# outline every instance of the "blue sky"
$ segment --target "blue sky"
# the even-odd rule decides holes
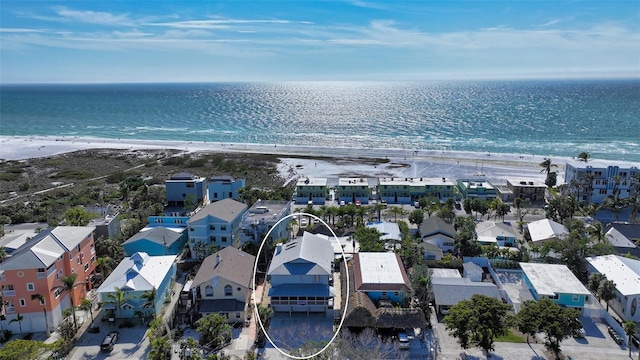
[[[227,81],[365,80],[389,80],[640,77],[640,4],[639,0],[621,1],[377,1],[67,1],[0,1],[0,79],[1,83],[86,82],[180,82]]]

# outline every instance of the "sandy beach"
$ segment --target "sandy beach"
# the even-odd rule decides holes
[[[173,149],[191,152],[267,153],[281,156],[280,170],[286,179],[302,176],[325,178],[357,176],[366,177],[444,177],[452,179],[469,178],[484,178],[496,184],[505,184],[508,177],[545,179],[538,164],[544,160],[545,156],[509,154],[422,150],[414,149],[334,148],[263,144],[215,143],[202,142],[88,138],[75,137],[0,136],[0,159],[9,160],[19,160],[49,156],[81,150],[98,148],[132,150],[159,149]],[[558,178],[560,183],[564,178],[564,167],[569,158],[551,157],[553,163],[557,164]],[[594,160],[599,163],[629,165],[629,162]],[[361,159],[389,159],[387,163],[379,164]]]

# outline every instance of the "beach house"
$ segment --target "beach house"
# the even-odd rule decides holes
[[[631,165],[614,165],[606,161],[600,160],[593,160],[585,162],[575,160],[566,162],[564,182],[569,185],[570,191],[581,201],[589,203],[599,204],[609,196],[617,196],[621,199],[628,198],[631,194],[636,175],[640,174],[638,167]]]
[[[63,318],[63,312],[71,306],[71,297],[76,307],[83,299],[88,297],[88,291],[91,285],[90,276],[95,272],[96,260],[93,227],[59,226],[52,229],[45,230],[36,235],[14,251],[11,256],[0,263],[0,287],[2,291],[2,306],[6,320],[0,320],[1,328],[15,332],[46,332],[54,330],[60,323]],[[72,291],[64,291],[60,288],[63,277],[77,273],[76,284]],[[34,299],[33,295],[40,295],[45,300]],[[10,322],[22,316],[22,321]]]
[[[182,208],[188,207],[188,210],[193,210],[197,205],[202,203],[205,197],[206,178],[196,176],[189,173],[183,172],[172,175],[169,179],[165,181],[166,197],[167,205],[169,206],[184,207]]]
[[[104,315],[115,318],[126,318],[143,317],[150,319],[160,314],[163,303],[171,296],[172,292],[171,284],[176,274],[175,255],[159,256],[151,256],[143,252],[139,252],[123,259],[97,290],[100,300],[103,304]]]
[[[635,243],[627,237],[615,227],[610,227],[605,234],[605,239],[613,246],[615,250],[619,255],[640,258],[640,247]]]
[[[461,276],[459,271],[455,269],[436,268],[430,269],[431,273],[431,287],[434,298],[435,307],[438,313],[446,315],[450,307],[464,300],[469,300],[474,295],[479,294],[498,299],[501,299],[497,286],[493,283],[489,282],[475,281],[472,278],[478,279],[478,267],[481,274],[482,270],[478,265],[468,262],[464,264],[465,277]],[[468,274],[472,277],[467,277]]]
[[[451,180],[444,178],[431,178],[423,177],[417,178],[392,177],[388,178],[380,178],[377,188],[377,192],[380,199],[392,204],[412,204],[422,198],[431,198],[437,201],[442,202],[455,197],[456,184]]]
[[[410,283],[402,261],[398,254],[389,252],[361,252],[354,254],[354,260],[355,290],[365,293],[373,302],[387,301],[402,307],[406,307],[410,298]]]
[[[310,178],[306,177],[298,179],[293,197],[295,204],[312,204],[323,205],[326,203],[326,199],[329,193],[329,189],[327,185],[327,179],[321,178]]]
[[[187,229],[180,227],[160,227],[146,227],[141,230],[122,244],[126,256],[130,256],[137,252],[146,252],[149,256],[177,255],[181,253],[188,238]]]
[[[209,201],[213,202],[229,198],[235,200],[239,200],[240,196],[240,190],[244,188],[246,184],[246,179],[236,179],[231,176],[217,176],[209,178],[207,186]]]
[[[240,225],[240,242],[243,244],[247,242],[252,242],[259,245],[264,239],[268,232],[271,231],[269,235],[269,240],[275,242],[289,237],[289,232],[288,227],[291,219],[287,219],[276,225],[279,221],[283,219],[291,213],[290,201],[262,200],[258,200],[248,211],[244,213]]]
[[[239,235],[240,225],[243,215],[248,210],[245,204],[227,198],[216,202],[211,203],[202,209],[188,220],[188,228],[189,244],[192,258],[197,258],[202,259],[211,253],[211,246],[216,247],[226,247],[234,244],[239,245]]]
[[[277,245],[267,273],[267,276],[271,286],[268,293],[272,310],[279,312],[327,312],[335,296],[335,291],[330,285],[330,279],[333,275],[332,271],[334,255],[333,249],[327,238],[314,235],[308,232],[304,232],[303,236],[286,243]]]
[[[243,322],[246,318],[252,289],[251,283],[253,275],[255,256],[249,254],[233,247],[227,247],[205,258],[194,278],[191,287],[195,294],[197,310],[200,315],[217,314],[224,316],[229,323]]]
[[[496,245],[500,247],[514,247],[516,243],[517,233],[511,226],[502,222],[486,221],[481,221],[476,224],[476,232],[478,241],[483,245]]]
[[[483,178],[477,179],[458,179],[457,182],[458,189],[460,193],[464,199],[474,199],[476,198],[484,200],[491,200],[499,196],[499,192],[497,188],[491,184],[488,180]]]
[[[615,282],[615,298],[609,301],[610,306],[623,321],[631,320],[636,322],[640,321],[640,261],[638,260],[616,255],[607,255],[586,258],[589,273],[600,273],[606,275],[607,279]]]
[[[438,216],[431,216],[422,222],[419,227],[419,233],[423,242],[427,242],[437,246],[444,252],[448,251],[453,252],[454,250],[454,236],[456,235],[456,231],[453,225],[445,221]]]
[[[571,271],[567,266],[558,264],[532,263],[519,263],[524,275],[523,280],[535,300],[549,299],[560,305],[567,307],[575,308],[581,311],[585,305],[591,295],[589,291]]]
[[[547,187],[545,183],[537,179],[529,178],[507,178],[507,185],[508,189],[512,191],[514,197],[522,199],[529,202],[539,202],[545,200],[545,194]]]
[[[569,232],[565,226],[549,219],[542,219],[540,220],[531,222],[527,226],[531,239],[532,243],[536,245],[540,245],[546,242],[561,240],[565,239]]]
[[[369,187],[369,182],[367,178],[339,178],[337,187],[338,195],[338,199],[340,202],[356,204],[368,204],[371,193],[371,189]]]

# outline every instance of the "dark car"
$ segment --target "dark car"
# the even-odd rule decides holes
[[[117,331],[112,331],[107,334],[103,340],[100,346],[100,350],[103,352],[109,352],[113,350],[113,348],[119,337],[119,332]]]

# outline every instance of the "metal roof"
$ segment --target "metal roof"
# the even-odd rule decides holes
[[[607,279],[612,281],[616,284],[616,288],[623,296],[627,296],[640,294],[640,261],[616,255],[606,255],[604,256],[590,257],[586,258],[587,262],[600,273],[606,275]]]
[[[307,232],[304,232],[303,236],[277,247],[268,271],[268,275],[331,275],[331,266],[334,256],[333,248],[330,243],[330,239]],[[312,264],[313,266],[297,265],[292,264],[306,264],[304,263]]]
[[[211,203],[190,218],[188,222],[190,223],[198,221],[210,216],[227,222],[231,222],[239,215],[245,212],[248,207],[244,204],[229,198],[227,198],[222,200]]]

